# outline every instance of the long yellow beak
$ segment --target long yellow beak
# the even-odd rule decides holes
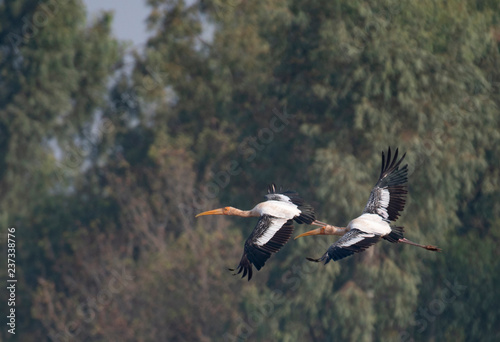
[[[226,208],[221,208],[212,210],[204,212],[203,212],[195,216],[197,218],[201,216],[212,215],[225,215],[226,210],[224,209]]]
[[[320,227],[322,228],[315,229],[304,233],[299,235],[294,238],[295,239],[306,236],[317,235],[326,235],[325,231],[325,227]]]

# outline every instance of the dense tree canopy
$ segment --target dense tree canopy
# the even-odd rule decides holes
[[[193,1],[147,0],[151,10],[147,23],[151,36],[144,48],[133,52],[133,67],[123,64],[127,46],[110,35],[112,15],[106,13],[89,23],[80,1],[21,1],[0,3],[0,223],[17,229],[17,334],[25,340],[222,341],[258,340],[273,341],[360,341],[497,340],[500,336],[498,245],[500,241],[500,4],[496,1],[388,1]],[[255,224],[254,220],[217,217],[194,219],[198,212],[227,205],[248,209],[261,200],[270,182],[298,191],[316,210],[319,220],[342,226],[362,211],[380,166],[380,152],[389,145],[406,152],[410,171],[408,201],[400,222],[410,239],[441,246],[443,253],[429,253],[409,246],[380,243],[363,253],[325,266],[306,262],[305,256],[319,256],[334,239],[314,236],[290,242],[247,282],[231,276],[227,269],[238,264],[244,240]],[[11,335],[3,328],[2,338]]]

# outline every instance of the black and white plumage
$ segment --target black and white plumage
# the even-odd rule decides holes
[[[366,233],[357,229],[351,229],[337,241],[331,245],[325,254],[320,259],[306,258],[311,261],[324,261],[325,264],[332,260],[336,261],[357,253],[364,251],[369,247],[380,240],[380,235],[372,233]]]
[[[385,156],[382,151],[382,165],[379,180],[372,190],[368,201],[363,213],[376,214],[380,216],[388,222],[397,220],[401,211],[403,211],[405,204],[407,192],[408,172],[408,164],[404,165],[400,170],[399,166],[407,154],[404,154],[397,162],[398,152],[397,148],[395,154],[391,162],[391,151],[389,147],[388,151],[387,160],[385,160]]]
[[[265,196],[267,201],[259,203],[251,211],[244,211],[230,207],[221,208],[201,213],[195,217],[206,215],[232,215],[246,217],[260,217],[255,228],[245,242],[243,255],[237,268],[235,274],[239,274],[243,272],[242,278],[248,275],[248,280],[252,279],[253,269],[252,265],[259,270],[263,267],[272,254],[277,252],[287,243],[293,232],[293,222],[309,224],[315,224],[315,216],[314,209],[303,201],[296,192],[292,191],[279,192],[275,185],[271,184],[268,189],[268,194]]]
[[[356,253],[362,252],[382,239],[395,243],[406,243],[434,251],[439,251],[437,247],[429,245],[425,246],[417,244],[408,240],[403,237],[403,227],[392,226],[391,223],[397,219],[404,208],[407,194],[408,168],[407,164],[400,168],[400,165],[406,154],[398,160],[398,148],[391,159],[391,150],[389,147],[386,158],[382,151],[382,165],[379,179],[371,193],[362,215],[353,220],[344,228],[325,224],[322,228],[307,232],[296,237],[312,235],[338,235],[342,236],[339,240],[332,244],[324,255],[320,259],[306,258],[311,261],[327,263],[331,260],[337,261]]]

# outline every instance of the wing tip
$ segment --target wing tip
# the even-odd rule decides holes
[[[394,170],[397,170],[402,162],[406,156],[406,152],[405,152],[398,161],[399,150],[398,146],[395,150],[394,154],[392,154],[391,147],[389,146],[387,150],[387,157],[383,150],[382,153],[382,161],[381,170],[379,178],[383,178],[383,176],[389,173]],[[404,164],[406,165],[402,167],[407,167],[408,164]]]
[[[248,259],[246,255],[246,253],[244,253],[240,261],[239,265],[235,268],[228,268],[229,272],[230,271],[235,273],[232,274],[233,276],[238,275],[243,272],[242,277],[240,278],[244,279],[248,274],[248,281],[250,281],[252,277],[253,273],[253,269],[252,265]]]

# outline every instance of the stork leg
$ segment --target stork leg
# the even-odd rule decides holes
[[[398,240],[398,242],[403,243],[423,248],[431,251],[435,251],[439,252],[442,251],[441,249],[435,246],[429,245],[422,245],[411,241],[405,238],[402,238]]]
[[[321,227],[326,226],[329,224],[316,220],[312,222],[311,225],[319,226]]]

